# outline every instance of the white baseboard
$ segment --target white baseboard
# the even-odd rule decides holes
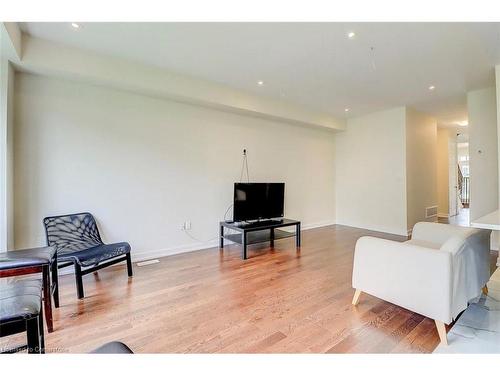
[[[438,218],[448,218],[450,217],[449,214],[439,213],[437,214]]]
[[[366,230],[379,232],[383,233],[396,235],[405,237],[408,235],[407,230],[403,230],[403,228],[401,231],[392,229],[385,228],[374,226],[370,226],[370,227],[357,224],[354,223],[338,222],[335,224],[340,225],[347,226],[360,229],[364,229]]]
[[[218,245],[218,240],[211,240],[213,241],[203,242],[205,243],[199,242],[192,244],[185,245],[167,248],[143,251],[132,251],[132,262],[144,261],[157,258],[162,257],[184,253],[196,251],[214,247]]]
[[[201,242],[168,248],[136,252],[132,251],[132,259],[134,262],[147,260],[173,255],[190,252],[202,250],[219,246],[218,245],[218,239],[207,242]],[[334,221],[325,221],[307,224],[301,226],[301,230],[306,230],[328,226],[337,224]],[[224,241],[231,243],[228,239]],[[286,227],[281,229],[286,230]],[[295,229],[290,229],[291,231]]]
[[[305,230],[312,229],[329,226],[338,224],[335,222],[337,221],[328,220],[330,221],[324,221],[310,224],[304,225],[302,225],[301,229]]]
[[[218,245],[218,239],[217,239],[206,242],[197,242],[189,244],[167,248],[151,250],[135,251],[132,248],[131,256],[133,262],[140,262],[163,257],[185,253],[202,250],[219,246]],[[308,230],[337,224],[334,221],[328,220],[330,221],[325,221],[307,224],[301,226],[301,230]],[[74,274],[74,268],[70,266],[68,268],[64,268],[59,271],[59,275]],[[231,244],[232,242],[226,239],[225,242]],[[117,265],[113,265],[112,267]]]

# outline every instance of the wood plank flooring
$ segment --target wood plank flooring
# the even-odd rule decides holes
[[[77,301],[73,275],[61,276],[61,307],[54,312],[55,332],[46,335],[47,351],[77,353],[86,352],[108,341],[117,340],[123,341],[138,353],[352,353],[431,352],[437,345],[439,340],[433,321],[371,296],[364,294],[358,306],[352,306],[351,276],[354,245],[359,236],[369,235],[398,240],[405,238],[343,226],[331,226],[302,232],[302,249],[296,251],[293,238],[276,241],[274,250],[265,245],[249,246],[249,260],[242,261],[240,248],[234,244],[221,251],[216,248],[161,258],[160,263],[142,267],[134,266],[135,276],[128,280],[124,266],[112,267],[84,277],[85,300]],[[0,339],[0,347],[24,340],[24,335]]]

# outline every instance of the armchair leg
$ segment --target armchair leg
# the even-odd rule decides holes
[[[127,268],[128,276],[131,277],[133,276],[133,272],[131,258],[131,254],[129,253],[126,254]]]
[[[488,288],[486,284],[482,289],[482,291],[484,295],[488,295]]]
[[[435,319],[435,324],[437,329],[440,340],[442,345],[448,345],[447,338],[446,328],[444,323],[440,321],[436,320]]]
[[[83,283],[82,276],[81,266],[76,262],[74,263],[75,271],[75,276],[77,292],[78,299],[83,299],[84,297]]]
[[[362,291],[360,289],[356,289],[354,296],[353,295],[352,305],[356,306],[359,302]]]

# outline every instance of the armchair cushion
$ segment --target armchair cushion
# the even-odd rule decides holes
[[[477,231],[477,229],[446,224],[427,222],[420,222],[415,224],[412,230],[412,240],[424,241],[438,245],[440,247],[451,238],[456,236],[465,238],[473,232]]]

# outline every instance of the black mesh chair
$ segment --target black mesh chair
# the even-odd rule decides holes
[[[104,244],[101,239],[95,219],[90,213],[85,212],[75,214],[47,217],[43,220],[45,228],[47,241],[48,245],[53,247],[57,250],[58,268],[74,265],[76,278],[77,294],[79,299],[84,298],[82,276],[100,269],[123,261],[127,262],[128,277],[132,277],[133,273],[130,252],[131,248],[127,242],[123,242],[110,244]]]

